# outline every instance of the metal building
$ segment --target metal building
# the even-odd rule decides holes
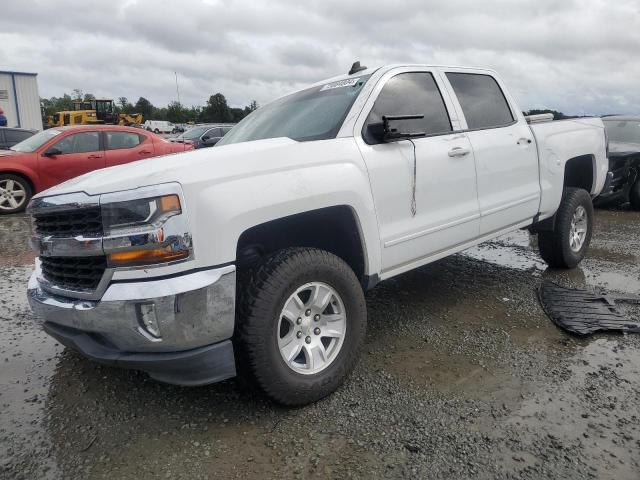
[[[7,126],[12,127],[18,127],[39,130],[43,129],[42,119],[36,73],[31,73],[7,71],[0,71],[0,107],[3,109],[8,121]]]

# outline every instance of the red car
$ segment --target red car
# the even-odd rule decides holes
[[[15,145],[8,150],[0,150],[0,213],[14,213],[24,210],[32,195],[67,180],[97,169],[123,164],[146,158],[159,156],[194,149],[191,145],[170,142],[153,133],[139,129],[127,127],[101,125],[52,128],[39,133]]]

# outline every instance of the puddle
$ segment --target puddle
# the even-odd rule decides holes
[[[549,388],[523,401],[520,408],[505,422],[519,429],[546,433],[549,442],[556,445],[558,449],[568,451],[572,448],[579,448],[591,459],[595,478],[638,478],[637,444],[630,434],[618,432],[615,426],[637,432],[637,418],[629,414],[629,401],[634,402],[637,392],[637,379],[640,374],[640,352],[637,348],[625,346],[623,342],[614,338],[596,338],[578,351],[570,362],[568,378],[554,387]],[[524,468],[528,462],[539,462],[544,460],[528,454],[521,462]]]
[[[570,270],[550,270],[538,255],[536,241],[526,231],[520,231],[474,247],[463,252],[464,256],[508,268],[531,272],[536,277],[541,275],[550,280],[559,279],[566,279],[579,287],[598,287],[613,291],[628,293],[640,293],[640,263],[637,254],[626,253],[617,249],[615,245],[608,246],[606,238],[600,240],[601,246],[590,248],[585,259],[577,268]]]
[[[423,323],[411,327],[409,336],[406,331],[389,333],[385,336],[374,336],[367,346],[365,360],[374,369],[391,375],[400,381],[418,389],[434,390],[447,395],[459,395],[463,397],[486,401],[499,401],[505,404],[518,404],[522,392],[529,390],[538,379],[524,372],[532,363],[547,365],[555,362],[566,336],[547,319],[541,309],[530,309],[527,313],[515,311],[516,303],[509,298],[498,296],[492,291],[482,294],[470,293],[468,299],[452,303],[430,305],[423,308],[429,312]],[[443,299],[441,295],[433,291],[435,298]]]

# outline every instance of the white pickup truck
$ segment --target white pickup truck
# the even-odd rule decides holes
[[[180,385],[204,385],[241,374],[278,403],[304,405],[335,391],[353,369],[365,337],[366,311],[364,292],[384,280],[516,229],[528,229],[537,236],[542,257],[553,267],[572,268],[582,260],[590,242],[593,221],[592,198],[602,190],[608,170],[605,133],[600,118],[529,124],[497,75],[484,69],[399,64],[370,70],[356,63],[348,74],[326,80],[262,106],[233,128],[215,148],[167,156],[93,172],[34,196],[29,208],[34,226],[32,244],[39,256],[28,286],[28,297],[45,330],[64,344],[101,363],[144,371],[157,380]]]

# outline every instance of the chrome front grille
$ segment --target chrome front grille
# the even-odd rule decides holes
[[[29,243],[37,253],[39,258],[36,262],[37,279],[41,288],[52,294],[78,299],[93,301],[100,300],[107,290],[116,271],[138,268],[155,268],[193,259],[193,249],[185,214],[171,216],[164,220],[161,226],[150,224],[130,233],[107,231],[103,226],[104,220],[101,205],[117,206],[120,202],[157,197],[161,195],[179,195],[180,204],[184,205],[181,187],[176,184],[165,184],[161,186],[143,187],[129,191],[89,195],[83,192],[78,192],[34,198],[26,209],[32,217],[33,234]],[[173,248],[188,247],[189,257],[175,262],[158,263],[146,266],[110,264],[107,260],[112,253],[155,248]]]
[[[64,238],[80,236],[87,237],[99,237],[103,235],[102,216],[100,207],[85,208],[47,213],[38,213],[34,214],[35,233],[44,237],[50,237]]]
[[[97,288],[104,274],[107,267],[106,256],[76,257],[50,257],[40,256],[43,277],[54,285],[61,288],[76,291],[91,291]]]

